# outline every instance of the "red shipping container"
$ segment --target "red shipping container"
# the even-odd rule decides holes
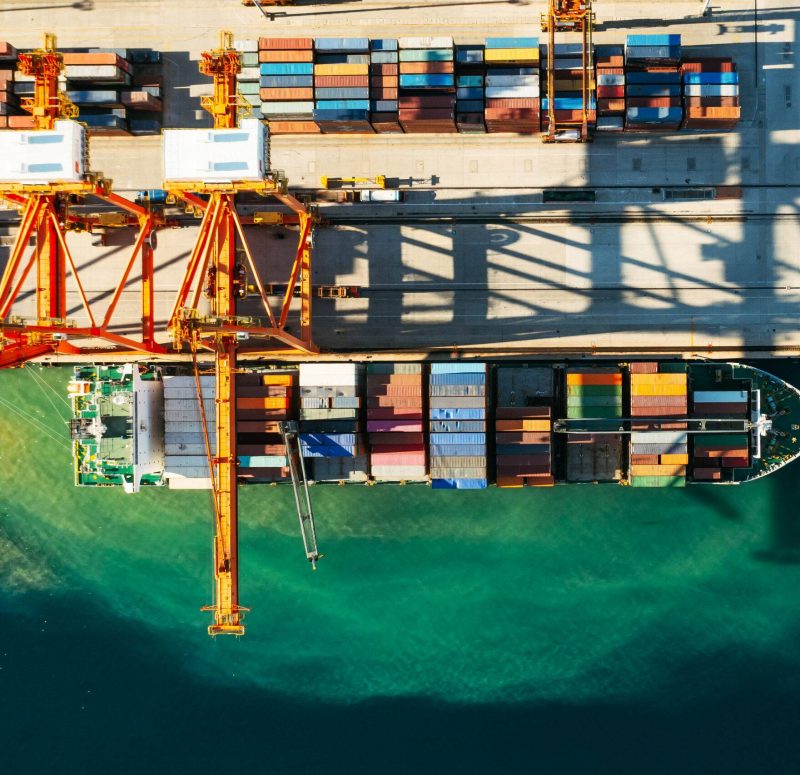
[[[543,475],[548,476],[552,470],[548,463],[543,465],[505,465],[497,467],[497,473],[498,477],[513,476],[521,478]]]
[[[413,420],[419,420],[423,419],[423,414],[419,409],[415,409],[411,407],[382,407],[370,409],[368,413],[368,420],[390,420],[394,419]]]
[[[408,134],[447,133],[457,133],[457,127],[453,121],[430,121],[426,122],[420,121],[405,121],[401,123],[404,132]]]
[[[746,468],[750,467],[749,457],[744,456],[738,456],[726,455],[721,460],[722,468]]]
[[[313,38],[272,38],[260,37],[258,44],[260,50],[295,50],[300,49],[309,50],[313,50]]]
[[[401,432],[373,432],[369,434],[370,442],[373,445],[386,445],[390,446],[395,445],[403,445],[407,444],[414,445],[424,445],[425,438],[423,433],[399,431]]]
[[[728,415],[746,415],[748,406],[746,402],[742,403],[709,403],[695,404],[694,414],[703,416],[723,414]]]
[[[736,107],[740,105],[738,97],[689,97],[684,100],[685,107]]]
[[[112,65],[128,73],[132,72],[132,66],[129,62],[118,55],[113,53],[93,52],[85,53],[66,53],[62,54],[65,65]]]
[[[625,112],[626,103],[624,99],[597,99],[597,106],[598,114],[620,114]]]
[[[427,95],[422,97],[416,96],[401,96],[399,103],[399,110],[412,110],[438,108],[445,108],[452,109],[455,104],[455,97],[448,95],[440,95]]]
[[[34,120],[32,115],[21,115],[19,116],[7,116],[7,126],[11,129],[34,129]],[[127,132],[122,132],[123,134],[127,134]]]
[[[313,62],[313,51],[301,51],[291,50],[287,51],[273,50],[268,50],[264,51],[259,51],[259,63],[306,63]]]
[[[486,108],[528,109],[533,109],[538,110],[540,105],[540,100],[537,98],[524,99],[518,98],[492,98],[485,101]]]
[[[596,96],[598,99],[602,99],[625,98],[625,86],[612,86],[602,85],[597,87],[596,92]]]
[[[497,465],[502,468],[511,467],[550,466],[550,454],[541,454],[511,455],[497,455]]]
[[[650,107],[654,108],[671,107],[680,107],[682,103],[680,97],[627,97],[627,107]]]
[[[730,58],[720,57],[698,57],[691,60],[682,62],[680,68],[682,72],[736,72],[736,65]]]
[[[370,80],[369,76],[329,76],[322,75],[314,77],[314,86],[317,88],[363,88],[370,86]]]
[[[596,54],[596,67],[605,69],[608,68],[620,69],[624,68],[624,56],[620,55],[604,56]]]
[[[549,432],[538,432],[523,431],[519,432],[497,432],[495,436],[497,444],[512,444],[516,443],[523,444],[549,444],[551,441],[551,436]]]
[[[597,75],[625,75],[625,70],[623,66],[616,67],[608,66],[604,65],[602,66],[598,65],[597,70]]]
[[[403,109],[401,106],[399,113],[401,122],[410,122],[415,120],[426,121],[445,120],[454,118],[454,111],[442,108],[433,108]]]
[[[659,364],[656,362],[641,361],[639,362],[631,362],[630,365],[629,370],[631,374],[638,373],[647,374],[658,373],[659,369]]]
[[[531,122],[539,119],[539,112],[531,109],[486,108],[485,113],[485,118],[487,122],[501,121],[504,122]]]
[[[659,455],[655,454],[652,455],[648,454],[631,454],[631,458],[630,461],[631,465],[659,465]]]
[[[704,481],[721,480],[721,471],[717,468],[707,468],[695,467],[693,470],[693,478],[700,481]]]

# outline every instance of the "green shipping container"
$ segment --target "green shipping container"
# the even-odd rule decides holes
[[[688,365],[683,362],[665,362],[659,364],[659,373],[687,373],[688,369]]]
[[[584,407],[568,406],[567,411],[567,419],[573,419],[590,418],[611,419],[616,418],[621,416],[621,407],[604,407],[600,406]]]
[[[700,434],[695,437],[695,448],[742,448],[749,447],[749,436],[745,434]]]
[[[577,407],[582,406],[591,407],[604,406],[619,407],[621,410],[622,402],[621,397],[609,396],[583,396],[579,397],[569,397],[567,403],[568,407],[575,406]]]
[[[630,478],[632,487],[684,487],[686,483],[685,477],[679,476],[635,476]]]
[[[567,385],[568,397],[577,396],[622,396],[622,385]]]

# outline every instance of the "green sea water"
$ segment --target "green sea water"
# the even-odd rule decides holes
[[[741,488],[697,486],[665,491],[586,485],[515,491],[451,492],[419,487],[316,487],[312,490],[321,550],[326,554],[316,573],[305,562],[289,487],[241,487],[241,599],[251,610],[244,639],[209,639],[201,606],[211,602],[212,519],[208,494],[154,489],[130,496],[115,488],[73,488],[63,392],[70,370],[31,368],[0,373],[0,746],[4,772],[59,773],[217,772],[223,767],[256,773],[541,773],[793,773],[800,769],[800,562],[799,464]],[[800,383],[799,366],[787,362],[771,369]]]

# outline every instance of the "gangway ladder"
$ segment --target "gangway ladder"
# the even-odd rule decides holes
[[[303,457],[301,453],[298,426],[295,421],[281,421],[278,426],[285,448],[292,481],[293,490],[303,543],[307,558],[315,571],[318,560],[322,557],[318,550],[316,533],[312,506],[309,492],[307,476]]]

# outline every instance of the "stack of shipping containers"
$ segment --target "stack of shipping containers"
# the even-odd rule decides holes
[[[370,57],[369,38],[317,38],[314,45],[314,120],[323,133],[370,133],[374,131],[370,122],[370,87],[369,83]]]
[[[624,48],[620,45],[597,45],[595,49],[596,79],[597,87],[597,131],[623,131],[626,107],[625,94]]]
[[[646,132],[675,130],[680,127],[683,117],[680,70],[681,35],[666,34],[662,35],[628,35],[626,47],[626,130]]]
[[[541,129],[539,64],[540,56],[538,37],[525,38],[490,38],[486,40],[485,59],[486,64],[485,113],[486,128],[489,133],[501,132],[523,134],[536,134]]]
[[[464,133],[482,133],[486,131],[484,121],[485,97],[484,45],[470,45],[468,46],[455,46],[456,106],[456,120],[458,131]]]
[[[456,106],[453,41],[451,37],[416,37],[399,39],[399,116],[401,125],[405,133],[456,133],[455,112]]]
[[[236,424],[240,479],[250,482],[271,482],[288,478],[290,474],[284,445],[279,430],[279,422],[292,419],[294,391],[296,372],[241,373],[237,376],[236,393],[236,403],[237,417]]]
[[[7,128],[15,122],[8,121],[12,118],[16,117],[19,112],[19,101],[13,87],[17,53],[16,49],[9,43],[0,41],[0,128]]]
[[[583,115],[583,66],[582,43],[556,43],[554,54],[554,96],[555,100],[554,105],[556,122],[560,127],[572,125],[576,128],[581,126]],[[593,132],[597,119],[596,86],[594,78],[593,50],[586,53],[588,61],[588,102],[587,106],[589,131]],[[542,101],[542,129],[547,131],[549,127],[548,100],[551,95],[545,95]],[[542,45],[542,64],[546,64],[546,45]],[[546,77],[542,81],[543,91],[547,89]]]
[[[261,112],[269,121],[271,134],[285,134],[318,133],[319,129],[314,122],[314,42],[312,38],[259,38],[259,47]]]
[[[433,487],[439,489],[481,489],[487,486],[486,408],[487,402],[487,369],[484,363],[433,363],[431,367],[429,387],[430,443],[430,474]]]
[[[692,473],[694,481],[723,481],[730,480],[731,469],[750,468],[750,461],[749,436],[744,433],[695,434],[693,438]]]
[[[208,455],[204,437],[195,376],[164,376],[164,410],[165,456],[164,477],[171,489],[211,489]],[[209,442],[212,450],[216,448],[215,397],[215,376],[201,375],[200,380],[203,397],[204,410],[208,424]]]
[[[688,129],[708,129],[723,130],[735,128],[741,116],[739,97],[739,79],[736,66],[730,58],[694,58],[681,64],[684,102],[684,122],[681,128]]]
[[[241,70],[237,77],[237,90],[239,94],[253,109],[254,115],[259,116],[261,103],[260,90],[259,44],[257,39],[235,39],[234,46],[240,53]]]
[[[359,389],[361,370],[360,365],[351,363],[304,363],[299,365],[300,409],[300,431],[301,453],[303,457],[311,459],[310,476],[317,481],[366,481],[368,476],[364,442],[359,426],[360,406]]]
[[[617,367],[568,368],[566,374],[567,419],[614,419],[622,416],[622,374]],[[570,433],[567,438],[567,480],[576,482],[620,480],[622,474],[622,438],[618,433]]]
[[[427,480],[424,433],[422,364],[408,363],[374,363],[367,365],[367,428],[370,447],[370,468],[372,477],[377,481],[423,481]]]
[[[685,364],[677,363],[637,362],[630,365],[630,391],[632,427],[630,454],[630,481],[633,486],[659,487],[684,485],[688,460],[688,437],[685,420],[688,412],[688,377]]]
[[[555,482],[552,472],[551,437],[551,414],[553,395],[553,370],[549,367],[514,367],[498,366],[497,371],[496,420],[495,424],[496,482],[499,487],[552,486]]]
[[[368,83],[370,90],[370,121],[376,133],[403,133],[399,121],[399,94],[398,41],[394,39],[371,40],[370,49],[369,78]]]

